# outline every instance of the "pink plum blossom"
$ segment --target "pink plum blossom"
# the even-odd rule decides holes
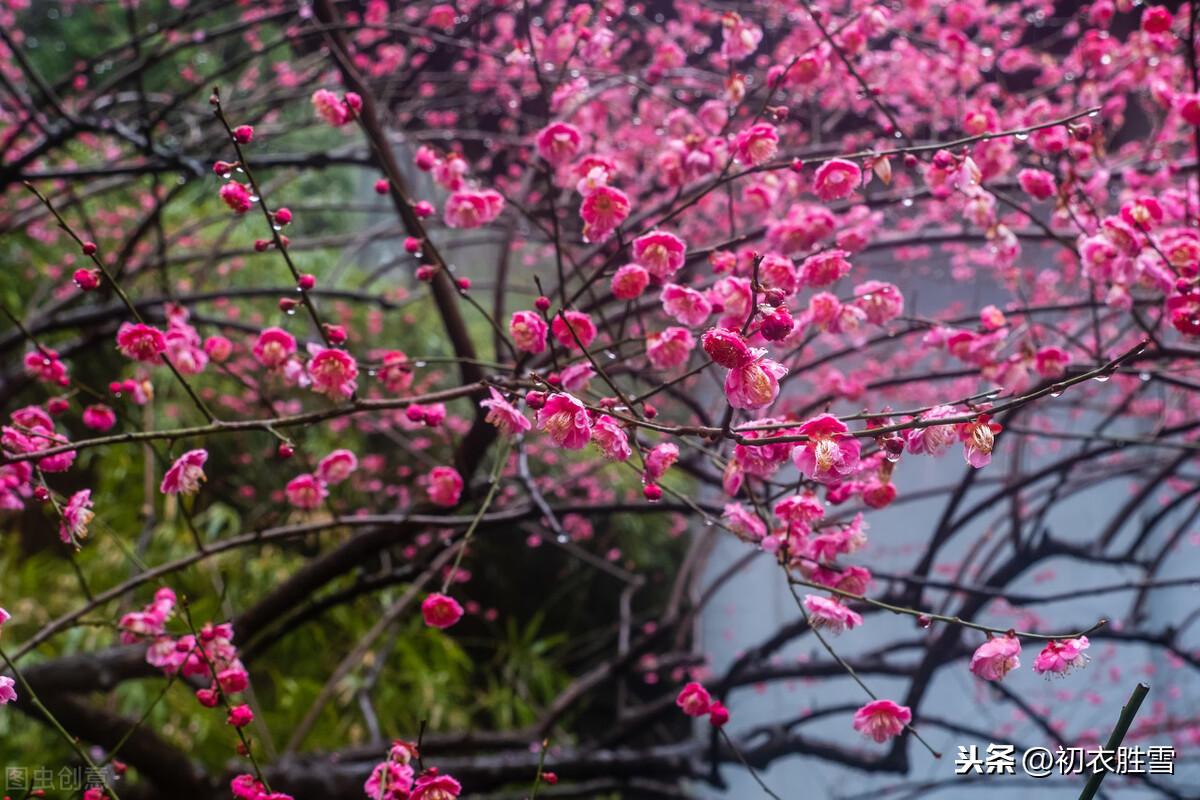
[[[591,421],[587,410],[580,401],[568,394],[557,393],[550,396],[537,414],[537,428],[547,433],[556,444],[567,449],[576,450],[586,446],[591,436]]]
[[[891,700],[875,700],[859,708],[854,715],[853,728],[874,741],[881,743],[901,734],[904,729],[912,720],[912,712],[908,707],[899,705]]]
[[[1082,668],[1088,661],[1088,657],[1084,652],[1089,646],[1089,641],[1085,635],[1074,639],[1054,640],[1049,642],[1036,658],[1033,667],[1034,671],[1039,674],[1056,675],[1064,675],[1076,668]]]
[[[179,457],[165,473],[160,485],[160,491],[165,494],[174,494],[191,495],[196,493],[206,478],[203,468],[208,458],[208,452],[204,449],[195,449],[185,453]]]
[[[461,497],[464,486],[463,478],[457,470],[448,466],[439,466],[430,471],[427,477],[427,492],[431,502],[439,506],[449,508],[457,505]]]
[[[797,446],[793,453],[793,459],[798,469],[808,478],[824,483],[838,482],[850,476],[858,466],[861,449],[858,439],[848,434],[848,427],[832,414],[822,414],[803,423],[797,429],[798,434],[808,436],[810,440]]]
[[[997,681],[1002,679],[1011,671],[1020,667],[1019,655],[1021,648],[1016,636],[1006,635],[999,637],[991,637],[976,649],[970,661],[970,671],[984,680]]]

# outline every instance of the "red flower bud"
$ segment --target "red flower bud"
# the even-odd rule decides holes
[[[301,275],[298,282],[298,287],[305,291],[309,291],[316,287],[316,277],[312,274],[307,273]]]
[[[760,330],[763,337],[769,341],[779,341],[787,337],[791,332],[794,326],[794,322],[791,315],[786,308],[780,307],[770,314],[764,317]]]
[[[549,298],[545,296],[539,296],[535,301],[535,308],[544,313],[548,311],[551,306],[551,302]]]
[[[324,328],[327,336],[331,343],[338,345],[345,343],[348,338],[348,334],[344,326],[325,323]]]
[[[75,271],[73,275],[73,280],[77,287],[83,291],[91,291],[99,287],[101,274],[99,270],[82,268]]]
[[[233,138],[240,144],[247,144],[251,142],[254,136],[254,130],[252,126],[247,125],[243,125],[233,129]]]
[[[97,252],[98,248],[94,242],[91,241],[87,241],[82,244],[82,251],[85,256],[92,256]]]
[[[374,191],[378,194],[382,195],[387,194],[390,188],[389,181],[385,178],[379,178],[374,185]]]

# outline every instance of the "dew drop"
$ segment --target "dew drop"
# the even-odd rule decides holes
[[[1101,374],[1094,377],[1093,380],[1100,383],[1104,383],[1108,381],[1111,376],[1106,373],[1105,374]]]

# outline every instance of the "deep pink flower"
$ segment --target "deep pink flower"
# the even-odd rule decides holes
[[[1018,174],[1018,182],[1024,192],[1037,200],[1047,200],[1057,192],[1057,186],[1053,174],[1041,169],[1023,169]]]
[[[731,503],[725,505],[722,512],[722,520],[727,527],[740,537],[749,541],[758,542],[762,541],[767,532],[766,525],[759,517],[740,503]]]
[[[407,763],[402,763],[390,757],[389,759],[376,765],[363,787],[364,792],[370,800],[408,800],[414,781],[415,774],[413,768]]]
[[[849,273],[851,265],[847,258],[848,252],[838,249],[833,249],[809,257],[802,262],[799,268],[799,276],[803,285],[810,287],[823,287],[835,282]]]
[[[764,408],[772,404],[779,393],[779,379],[787,374],[787,370],[782,364],[756,354],[754,360],[730,370],[726,377],[723,390],[731,407],[752,410]]]
[[[260,364],[270,370],[274,370],[284,365],[297,350],[297,343],[293,336],[280,328],[275,327],[262,330],[253,348],[253,355]]]
[[[694,338],[688,329],[680,327],[669,327],[662,331],[648,335],[646,342],[646,354],[649,361],[654,368],[662,370],[677,368],[685,363],[695,346]]]
[[[204,351],[213,362],[220,363],[226,361],[232,353],[233,345],[229,339],[223,336],[213,335],[204,340],[203,347]]]
[[[776,154],[779,141],[779,136],[775,126],[767,123],[759,123],[739,132],[734,141],[734,149],[740,162],[749,166],[758,166],[772,159]]]
[[[244,214],[251,208],[252,204],[250,191],[245,185],[237,181],[229,181],[222,185],[219,191],[219,196],[226,205],[237,214]]]
[[[652,276],[663,281],[670,279],[684,264],[686,256],[686,246],[683,240],[673,234],[661,231],[653,231],[637,238],[633,243],[633,255],[636,262],[646,268]]]
[[[713,701],[710,706],[709,711],[709,720],[711,725],[718,728],[722,727],[730,720],[730,715],[727,708],[720,701]]]
[[[51,349],[42,347],[32,350],[25,355],[24,362],[25,368],[28,373],[43,382],[63,386],[69,385],[68,369],[58,356],[57,352]]]
[[[611,460],[624,462],[630,458],[632,453],[628,440],[628,435],[619,420],[607,415],[602,415],[596,421],[591,430],[591,439],[606,457]]]
[[[546,348],[548,327],[542,316],[532,311],[517,311],[512,314],[509,327],[509,331],[518,350],[535,354],[543,352]]]
[[[481,401],[480,405],[488,410],[486,417],[486,421],[494,425],[505,435],[515,436],[531,429],[531,423],[518,409],[508,402],[500,392],[494,387],[490,387],[490,398]]]
[[[545,404],[539,411],[537,417],[538,429],[548,433],[555,443],[567,449],[577,450],[586,446],[591,436],[591,422],[587,410],[579,400],[568,394],[556,393],[547,398]]]
[[[974,653],[970,662],[970,671],[982,679],[993,681],[1000,681],[1012,670],[1020,666],[1019,656],[1021,647],[1017,637],[1010,635],[999,637],[989,637]]]
[[[314,391],[324,394],[332,399],[347,399],[353,395],[357,389],[358,366],[355,360],[347,351],[331,348],[318,348],[306,367]]]
[[[553,122],[540,130],[537,134],[535,140],[538,153],[542,158],[551,164],[557,166],[570,161],[577,153],[581,145],[582,139],[580,131],[572,125],[562,122]]]
[[[884,482],[876,478],[870,481],[863,487],[861,495],[864,503],[871,508],[879,509],[887,507],[896,499],[898,493],[894,484],[890,482]]]
[[[1064,675],[1074,669],[1084,667],[1089,659],[1083,651],[1089,647],[1089,641],[1085,635],[1075,639],[1058,640],[1050,641],[1035,659],[1033,670],[1039,674],[1051,674]]]
[[[825,513],[825,507],[817,496],[810,491],[803,494],[792,495],[777,502],[773,508],[773,513],[780,519],[791,524],[807,525],[824,517]]]
[[[230,708],[227,718],[227,724],[240,728],[244,727],[252,722],[254,718],[253,710],[246,704],[242,704]]]
[[[767,230],[767,241],[771,248],[787,255],[805,252],[831,235],[835,227],[835,219],[832,213],[822,206],[810,204],[796,204],[791,206],[784,219],[769,224]]]
[[[352,119],[350,110],[344,102],[338,98],[334,92],[326,89],[318,89],[313,93],[311,100],[314,110],[318,116],[331,126],[339,127],[344,125]]]
[[[397,395],[404,394],[410,387],[413,381],[413,365],[405,353],[401,351],[387,351],[382,354],[381,366],[377,371],[377,377],[388,392]]]
[[[461,190],[455,192],[447,199],[444,210],[444,221],[449,228],[467,229],[479,227],[492,222],[504,209],[504,199],[499,193],[493,190],[476,191],[472,190]]]
[[[664,312],[682,324],[689,326],[697,326],[701,324],[708,318],[712,311],[712,305],[708,298],[699,291],[672,283],[668,283],[664,286],[660,296]]]
[[[774,253],[768,253],[761,258],[759,266],[759,280],[766,288],[777,290],[789,297],[794,294],[800,287],[799,278],[796,268],[792,260],[785,256]]]
[[[1070,364],[1071,360],[1069,353],[1058,347],[1048,346],[1039,349],[1035,355],[1035,369],[1042,378],[1058,379],[1065,373],[1066,366]]]
[[[0,705],[7,704],[16,700],[17,696],[15,689],[15,680],[7,676],[0,676]]]
[[[453,598],[440,593],[432,593],[422,602],[422,614],[427,625],[441,629],[449,628],[458,622],[463,615],[464,611],[461,605]]]
[[[418,778],[409,800],[453,800],[461,794],[461,785],[457,780],[447,775],[431,775],[427,774]]]
[[[739,14],[732,12],[726,12],[722,17],[722,44],[720,52],[722,57],[732,62],[740,61],[748,57],[756,51],[763,37],[763,30],[753,23],[742,18]]]
[[[1174,19],[1170,10],[1162,6],[1152,6],[1145,9],[1141,19],[1141,29],[1147,33],[1154,35],[1165,33],[1169,31],[1173,23]]]
[[[552,318],[551,331],[558,342],[569,350],[577,350],[588,347],[594,340],[597,334],[597,330],[589,315],[580,311],[568,310]]]
[[[114,427],[117,421],[115,412],[105,404],[95,404],[85,408],[82,414],[82,420],[85,426],[99,432],[108,431]]]
[[[649,282],[649,272],[639,264],[630,263],[618,268],[611,281],[611,288],[614,296],[621,300],[631,300],[641,296]]]
[[[678,446],[670,442],[665,442],[655,446],[645,457],[645,469],[646,477],[652,482],[656,482],[662,478],[670,467],[677,461],[680,453]]]
[[[855,163],[842,159],[833,159],[824,163],[816,170],[812,187],[815,194],[823,201],[828,201],[844,199],[850,196],[858,186],[861,180],[861,170]]]
[[[457,505],[461,497],[464,486],[463,478],[457,470],[448,466],[439,466],[431,470],[427,477],[427,493],[431,501],[436,505],[449,508]]]
[[[853,728],[868,737],[880,743],[900,734],[912,719],[911,709],[889,700],[876,700],[859,708],[854,715]]]
[[[698,682],[690,682],[683,687],[676,699],[676,704],[687,716],[700,717],[708,714],[712,701],[711,697],[707,690]]]
[[[285,487],[285,493],[290,504],[296,508],[304,510],[313,510],[320,506],[323,501],[328,495],[327,486],[313,474],[305,473],[294,477]]]
[[[952,425],[930,425],[920,428],[916,428],[909,430],[904,434],[907,448],[911,452],[915,454],[941,455],[956,439],[956,428]],[[949,406],[941,405],[926,412],[921,416],[921,420],[934,420],[948,417],[957,416],[957,412]]]
[[[565,367],[560,374],[560,385],[562,389],[573,394],[577,394],[587,389],[591,379],[595,374],[595,370],[590,363],[581,362]]]
[[[1180,92],[1175,95],[1174,106],[1176,110],[1184,121],[1188,124],[1194,126],[1200,126],[1200,93],[1194,93]]]
[[[736,331],[725,328],[710,328],[701,337],[702,346],[706,353],[715,363],[727,369],[735,369],[750,363],[755,358],[742,336]]]
[[[163,332],[151,326],[141,323],[133,324],[126,322],[120,326],[117,335],[117,345],[121,353],[127,357],[143,363],[152,364],[159,364],[167,346],[166,338]]]
[[[894,284],[869,279],[854,288],[855,305],[863,311],[868,321],[876,325],[882,325],[902,314],[904,307],[904,296]]]
[[[863,621],[861,616],[838,600],[814,595],[806,595],[803,601],[804,606],[809,616],[810,624],[815,628],[823,628],[834,634],[839,634],[845,630],[849,630],[861,625]]]
[[[631,208],[630,200],[625,193],[611,186],[599,186],[585,196],[580,208],[580,215],[585,224],[583,235],[590,242],[600,242],[608,238],[611,234],[629,215]]]
[[[160,484],[160,491],[165,494],[174,494],[191,495],[198,491],[201,485],[206,479],[203,468],[209,455],[205,449],[195,449],[182,454],[166,472]]]
[[[847,435],[848,427],[836,417],[830,414],[822,414],[807,421],[798,427],[797,433],[811,437],[808,441],[797,446],[793,453],[793,460],[799,470],[808,478],[824,483],[834,483],[843,480],[855,471],[858,465],[862,446],[856,437]]]
[[[60,523],[60,538],[65,543],[82,540],[88,536],[88,526],[94,517],[93,506],[90,490],[84,489],[74,493],[62,510],[62,519]]]
[[[325,456],[318,464],[316,471],[316,476],[327,485],[334,485],[345,481],[358,467],[358,459],[352,451],[345,449],[337,449]]]
[[[989,415],[984,414],[972,422],[958,425],[959,438],[964,442],[964,458],[969,465],[975,468],[982,468],[990,463],[995,437],[1002,429],[1002,425],[990,421]]]

